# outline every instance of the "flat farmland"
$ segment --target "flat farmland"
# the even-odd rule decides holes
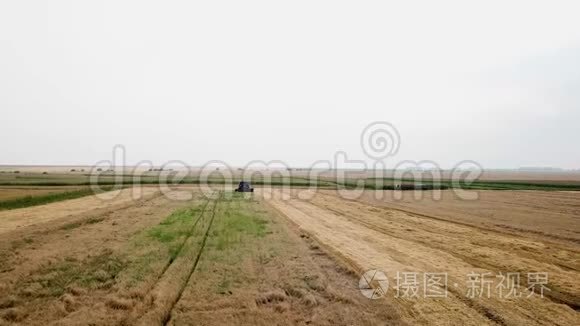
[[[383,198],[379,199],[373,192],[365,192],[357,201],[385,208],[396,209],[456,223],[463,223],[471,226],[503,232],[518,234],[528,237],[542,237],[559,241],[569,241],[577,244],[580,243],[580,191],[491,191],[483,190],[475,192],[470,190],[470,194],[476,194],[477,198],[473,200],[461,200],[454,191],[439,191],[440,197],[436,192],[428,191],[415,193],[411,191],[400,193],[402,197],[395,197],[395,192],[382,192]],[[345,198],[349,198],[348,192]]]
[[[323,249],[317,242],[264,202],[259,196],[235,195],[231,192],[216,191],[214,196],[207,198],[194,188],[182,187],[165,196],[144,188],[142,198],[128,200],[131,189],[127,189],[109,202],[100,202],[95,198],[89,197],[0,213],[0,225],[3,229],[0,251],[0,324],[15,325],[189,325],[193,324],[218,325],[233,323],[244,325],[322,325],[353,324],[374,325],[387,321],[393,324],[403,324],[395,310],[381,302],[369,300],[360,295],[356,273]],[[27,218],[15,226],[14,212]]]
[[[452,191],[443,191],[440,200],[435,200],[431,191],[422,191],[419,200],[412,191],[402,193],[402,198],[395,198],[392,191],[366,191],[356,197],[356,191],[312,190],[295,188],[257,187],[255,193],[239,194],[226,187],[213,186],[211,195],[204,194],[195,186],[181,185],[163,194],[157,187],[133,187],[90,196],[0,212],[0,325],[352,325],[577,325],[580,302],[580,256],[578,216],[579,192],[478,191],[479,199],[472,201],[459,200]],[[446,283],[434,286],[444,297],[425,297],[426,286],[422,278],[407,279],[413,287],[401,290],[400,274],[422,276],[431,273],[445,274]],[[379,299],[368,299],[361,290],[361,276],[368,270],[381,271],[388,279],[388,286],[371,282],[371,289],[385,291]],[[504,297],[500,294],[501,276],[509,273],[521,276],[521,284],[513,288],[520,296]],[[529,274],[541,273],[547,274],[546,288],[542,296],[534,292],[542,289],[527,284]],[[468,283],[470,275],[484,275],[486,282],[476,288]]]
[[[397,201],[392,198],[375,199],[376,193],[368,192],[360,197],[351,192],[352,199],[343,199],[334,191],[321,191],[314,193],[296,190],[263,189],[262,193],[269,203],[334,253],[342,257],[361,272],[375,269],[384,272],[392,283],[384,301],[395,307],[403,320],[412,324],[445,325],[456,323],[467,325],[497,324],[504,325],[577,325],[580,302],[580,247],[576,241],[579,229],[577,209],[580,199],[577,193],[558,193],[512,192],[483,193],[479,201],[465,202],[446,194],[441,201],[413,200],[407,198]],[[446,274],[446,298],[427,298],[420,296],[397,296],[397,291],[401,289],[393,279],[403,274],[423,276],[427,273]],[[520,296],[507,298],[499,293],[501,276],[508,273],[521,276]],[[527,276],[538,272],[549,275],[549,285],[543,297],[529,294],[537,288],[526,288]],[[472,297],[474,287],[469,282],[469,275],[485,275],[489,285]]]

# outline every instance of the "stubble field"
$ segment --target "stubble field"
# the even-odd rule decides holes
[[[340,196],[335,190],[321,190],[315,193],[306,189],[258,188],[254,194],[236,194],[218,189],[208,198],[193,186],[180,186],[163,196],[156,187],[139,187],[140,199],[134,199],[136,189],[130,188],[110,192],[111,199],[104,200],[91,196],[0,212],[0,325],[225,325],[379,325],[384,324],[465,325],[577,325],[580,302],[580,228],[579,224],[580,192],[481,191],[477,201],[461,201],[449,191],[444,191],[441,200],[434,200],[428,191],[420,201],[413,198],[413,192],[405,192],[402,199],[395,199],[389,191],[380,192],[384,197],[377,200],[377,192],[367,190],[361,197],[346,191]],[[367,299],[359,289],[360,276],[369,269],[385,272],[389,282],[386,293],[378,300]],[[513,273],[521,276],[520,297],[499,297],[500,274]],[[430,273],[446,274],[446,285],[437,285],[446,297],[425,297],[424,275]],[[528,273],[546,273],[549,277],[543,299],[537,294],[529,296]],[[415,295],[405,296],[396,278],[398,274],[417,275]],[[486,276],[482,294],[471,298],[467,276],[476,274]]]
[[[356,199],[344,199],[332,191],[321,191],[311,194],[300,191],[269,190],[264,190],[269,203],[335,253],[362,272],[375,269],[384,272],[392,281],[385,300],[395,307],[402,319],[413,324],[442,325],[457,323],[468,325],[494,324],[511,325],[543,325],[548,324],[573,325],[577,323],[580,304],[580,287],[579,283],[580,255],[577,214],[580,201],[579,193],[557,193],[523,192],[482,193],[479,200],[467,202],[457,199],[450,193],[444,193],[441,201],[405,198],[400,201],[392,198],[375,199],[375,193],[368,192]],[[430,273],[446,274],[447,281],[444,287],[447,293],[445,298],[425,298],[423,279]],[[528,274],[545,273],[549,279],[543,298],[538,295],[530,295],[532,288],[528,289]],[[519,297],[500,293],[501,276],[510,273],[520,277]],[[411,296],[398,294],[396,287],[405,285],[395,279],[403,273],[417,276],[417,295]],[[471,275],[480,275],[485,281],[472,286],[468,280]],[[472,296],[474,288],[481,291]]]

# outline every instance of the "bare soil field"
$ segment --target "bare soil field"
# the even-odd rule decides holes
[[[297,191],[288,194],[278,190],[263,189],[262,193],[269,204],[286,216],[330,251],[341,257],[359,271],[375,269],[385,272],[390,281],[388,294],[381,301],[395,309],[402,320],[411,324],[440,325],[462,324],[467,325],[497,324],[502,325],[577,325],[579,319],[580,295],[580,247],[576,241],[579,230],[577,209],[580,199],[575,193],[516,193],[504,192],[483,194],[480,202],[465,204],[448,197],[440,202],[414,202],[410,200],[394,203],[388,199],[376,200],[371,192],[357,200],[345,200],[332,191],[320,191],[316,195]],[[446,273],[446,298],[396,295],[395,280],[398,272],[423,275],[427,273]],[[506,297],[498,293],[501,281],[500,274],[514,273],[521,276],[521,287],[516,287],[521,296]],[[536,293],[537,286],[527,288],[528,273],[548,273],[549,282],[543,298]],[[480,288],[482,295],[468,295],[473,288],[468,281],[468,275],[486,275],[489,288]]]

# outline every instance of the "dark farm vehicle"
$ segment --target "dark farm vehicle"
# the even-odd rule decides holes
[[[249,182],[245,182],[244,181],[240,182],[237,189],[235,189],[235,192],[254,192],[254,188],[251,187]]]

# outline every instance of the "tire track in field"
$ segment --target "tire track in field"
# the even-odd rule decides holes
[[[209,198],[203,205],[201,210],[197,217],[197,218],[190,228],[184,239],[180,245],[176,254],[175,257],[170,257],[165,266],[164,266],[154,282],[148,288],[148,289],[144,295],[147,296],[149,295],[161,280],[174,262],[176,257],[180,255],[186,243],[191,237],[197,225],[203,216],[209,204],[210,200]]]
[[[128,324],[134,324],[150,310],[154,309],[155,305],[155,296],[151,293],[155,290],[166,275],[168,270],[172,267],[186,247],[187,242],[195,232],[202,218],[207,211],[212,200],[208,198],[199,205],[201,209],[198,211],[192,212],[192,222],[184,227],[188,231],[182,236],[184,237],[178,245],[175,255],[169,258],[165,263],[158,274],[154,276],[148,284],[139,292],[138,297],[144,300],[137,304],[137,307],[126,317],[132,321]],[[76,323],[69,320],[68,316],[59,320],[59,324]],[[94,306],[90,309],[96,309]]]
[[[191,268],[187,277],[186,281],[179,291],[178,297],[173,304],[167,314],[163,323],[164,326],[170,322],[173,310],[182,297],[183,293],[189,282],[198,265],[200,259],[206,244],[208,236],[214,221],[216,212],[217,205],[221,198],[218,197],[213,207],[210,220],[209,225],[204,235],[201,246],[194,263]]]
[[[180,299],[185,289],[197,267],[200,259],[216,214],[217,208],[221,195],[214,199],[208,199],[203,208],[199,216],[187,237],[182,244],[178,253],[173,260],[171,260],[149,292],[147,296],[149,303],[146,313],[137,321],[136,325],[165,325],[170,321],[171,313],[176,304]],[[202,231],[201,240],[195,233],[200,227]],[[213,205],[210,211],[207,208],[213,200]]]
[[[186,236],[180,245],[175,256],[170,258],[169,260],[162,270],[155,283],[156,285],[166,272],[168,268],[172,265],[175,260],[181,253],[187,241],[190,239],[194,232],[196,227],[203,216],[205,212],[210,201],[208,198],[204,204],[200,213],[195,221],[192,225]]]

